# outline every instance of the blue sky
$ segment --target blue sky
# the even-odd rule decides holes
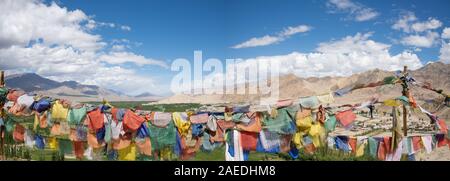
[[[349,57],[353,50],[345,50],[342,46],[355,47],[354,61],[358,61],[359,56],[378,65],[381,58],[393,59],[388,66],[375,67],[388,70],[410,63],[415,68],[430,61],[450,62],[447,53],[448,40],[443,30],[450,25],[450,17],[448,11],[450,0],[399,0],[395,1],[385,0],[372,1],[352,0],[313,0],[309,1],[277,0],[260,1],[256,0],[213,0],[154,0],[148,1],[134,0],[122,1],[98,0],[94,1],[86,0],[58,0],[55,5],[62,9],[67,8],[67,12],[80,11],[88,17],[80,17],[80,21],[74,23],[83,26],[90,20],[95,21],[95,28],[90,29],[82,28],[76,29],[82,33],[101,37],[95,43],[102,43],[101,48],[93,50],[93,59],[107,59],[100,65],[112,72],[112,66],[133,76],[152,79],[153,87],[137,90],[124,83],[115,85],[111,88],[134,94],[141,92],[151,92],[159,94],[168,94],[168,84],[175,73],[167,69],[175,58],[186,58],[192,61],[194,50],[203,50],[203,59],[216,58],[223,60],[229,58],[256,59],[261,56],[297,56],[296,64],[306,58],[310,62],[320,62],[324,58],[316,59],[310,57],[315,53],[330,55],[332,53]],[[18,65],[6,65],[1,65],[8,67],[13,71],[27,71],[44,72],[45,76],[58,79],[75,79],[70,71],[49,72],[50,68],[44,70],[40,67],[32,68],[22,67]],[[317,65],[319,74],[309,74],[296,70],[291,71],[301,76],[348,75],[344,72],[330,72],[325,61],[321,65]],[[114,50],[118,50],[141,60],[126,61],[122,59],[114,61],[108,60],[115,57]],[[99,80],[88,80],[84,78],[76,81],[106,86],[111,84],[103,79]],[[49,10],[54,1],[38,1],[30,0],[34,4],[44,4]],[[14,44],[2,47],[6,50],[0,56],[4,60],[13,56],[6,53]],[[403,27],[393,27],[408,16],[410,20]],[[76,44],[60,43],[67,39],[53,42],[65,44],[65,48],[72,45],[76,48]],[[366,70],[361,68],[354,68],[349,72],[354,73]],[[290,34],[286,32],[290,27],[300,31]],[[375,46],[365,53],[365,46]],[[362,64],[356,62],[357,66],[373,65],[369,63]],[[253,39],[261,44],[255,45],[249,40]],[[377,54],[388,52],[380,58]],[[154,63],[137,64],[138,61]],[[341,50],[344,52],[335,52],[331,49]],[[127,81],[125,77],[117,81]],[[107,57],[100,58],[102,55],[111,55]],[[30,38],[39,38],[39,34]],[[28,4],[28,0],[20,0]],[[42,35],[42,39],[46,40],[46,36]],[[114,23],[114,27],[107,25]],[[123,87],[131,87],[132,90]],[[78,55],[84,57],[89,55]]]
[[[262,55],[272,55],[285,54],[294,51],[313,51],[318,43],[336,39],[359,32],[374,32],[372,39],[378,41],[393,44],[393,52],[394,53],[411,47],[393,43],[391,39],[398,38],[401,33],[390,28],[401,12],[408,11],[414,12],[419,19],[426,20],[429,16],[440,20],[445,25],[450,26],[450,17],[448,11],[450,1],[444,0],[433,0],[429,1],[417,0],[406,0],[352,1],[361,3],[378,11],[380,15],[371,21],[359,22],[345,20],[347,13],[331,14],[326,6],[327,0],[300,1],[296,0],[267,1],[249,0],[216,0],[212,1],[204,0],[170,0],[160,1],[156,0],[146,1],[134,0],[126,1],[112,0],[98,0],[94,1],[84,0],[73,1],[67,0],[60,0],[60,4],[71,9],[80,9],[90,15],[94,15],[96,20],[100,21],[121,23],[132,27],[132,31],[126,33],[104,29],[97,31],[106,39],[126,38],[131,41],[140,42],[142,46],[135,48],[136,52],[151,57],[170,60],[181,57],[193,57],[193,50],[202,50],[206,57],[229,58],[249,58]],[[279,31],[285,27],[298,25],[305,24],[313,26],[314,30],[302,36],[297,36],[285,42],[270,46],[240,50],[233,50],[228,47],[255,36],[269,34]],[[435,47],[423,49],[418,55],[421,60],[425,62],[438,59],[439,47]]]

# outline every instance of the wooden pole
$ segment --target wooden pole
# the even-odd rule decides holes
[[[409,92],[406,78],[407,74],[407,66],[404,66],[402,81],[403,81],[402,84],[403,84],[402,87],[403,87],[402,94],[403,96],[408,97],[408,94]],[[405,105],[403,105],[403,133],[406,138],[407,134],[407,129],[408,131],[407,122],[407,110]]]
[[[388,151],[392,151],[391,152],[395,149],[393,148],[398,146],[396,144],[397,134],[398,121],[397,118],[397,111],[395,106],[393,106],[392,109],[392,117],[393,115],[392,120],[393,121],[392,128],[392,138],[390,147],[392,149]]]
[[[3,139],[4,131],[4,126],[0,126],[0,154],[1,158],[0,160],[1,160],[5,159],[4,152],[4,137]],[[4,70],[0,71],[0,86],[1,88],[5,86],[4,75],[4,71],[2,71]],[[0,108],[2,113],[0,113],[2,117],[3,115],[4,117],[3,112],[4,103],[1,103]]]
[[[5,85],[4,76],[4,72],[3,69],[0,73],[1,74],[0,77],[0,87],[4,87]]]

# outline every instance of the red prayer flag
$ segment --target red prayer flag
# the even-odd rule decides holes
[[[385,160],[386,156],[386,149],[384,144],[386,144],[382,141],[379,142],[378,150],[378,154],[377,152],[378,158],[380,160]]]
[[[241,136],[242,148],[245,150],[256,150],[258,137],[258,133],[255,133],[243,131],[241,132]]]
[[[441,133],[447,134],[448,132],[448,128],[444,120],[443,119],[439,119],[438,122],[440,129]]]
[[[414,151],[420,150],[422,147],[421,141],[421,137],[419,136],[415,136],[411,139],[413,140],[413,145]]]
[[[391,143],[391,139],[389,138],[392,138],[388,136],[384,136],[383,139],[384,144],[386,152],[389,153],[391,153],[391,147],[390,149]]]
[[[348,143],[352,150],[352,153],[356,153],[357,139],[355,138],[349,138],[349,139]]]
[[[354,120],[355,122],[356,116],[351,110],[347,110],[347,111],[338,112],[336,115],[336,119],[345,127],[352,123]]]

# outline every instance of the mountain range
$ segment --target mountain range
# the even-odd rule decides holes
[[[25,73],[6,76],[5,80],[7,87],[21,89],[29,93],[40,94],[58,98],[62,98],[81,102],[90,101],[101,101],[103,98],[110,101],[146,101],[164,104],[181,103],[198,103],[205,104],[228,103],[258,103],[258,99],[265,96],[261,94],[247,94],[243,95],[231,94],[194,95],[186,94],[178,94],[168,97],[157,96],[147,92],[135,96],[131,96],[124,93],[93,85],[87,85],[81,84],[75,81],[68,81],[60,82],[48,79],[34,73]],[[341,88],[357,84],[366,84],[383,80],[385,77],[394,75],[394,72],[386,71],[378,69],[371,70],[345,77],[311,77],[305,78],[299,77],[293,74],[284,75],[279,77],[279,86],[280,94],[279,99],[298,99],[296,98],[328,93]],[[441,89],[446,93],[450,93],[450,65],[439,62],[434,62],[426,65],[419,69],[410,71],[411,75],[419,82],[428,82],[436,89]],[[384,86],[366,88],[353,91],[341,97],[335,97],[335,104],[352,104],[366,101],[372,97],[376,96],[383,100],[401,96],[401,85],[386,85]],[[432,111],[435,109],[442,100],[443,96],[432,91],[413,86],[411,91],[418,102]],[[446,107],[444,115],[448,117],[450,111]],[[253,84],[247,85],[237,85],[250,87],[257,86]]]
[[[66,81],[60,82],[45,78],[37,74],[33,73],[24,73],[22,74],[18,74],[10,75],[5,77],[6,86],[10,88],[14,88],[23,90],[30,94],[40,94],[57,98],[61,98],[78,101],[101,101],[103,98],[110,101],[154,101],[162,98],[147,92],[136,96],[131,96],[121,92],[109,89],[104,88],[94,85],[87,85],[81,84],[75,81]]]
[[[383,80],[385,77],[394,75],[394,72],[386,71],[378,69],[374,69],[346,77],[313,77],[305,78],[299,77],[293,74],[284,75],[279,77],[279,82],[280,100],[285,99],[296,99],[302,97],[325,94],[348,86],[359,84],[366,84]],[[175,103],[197,103],[206,104],[229,103],[256,103],[265,95],[257,94],[247,94],[243,95],[229,94],[222,95],[222,94],[199,95],[185,94],[177,94],[161,100],[155,103],[162,103],[166,104]],[[446,93],[450,93],[450,65],[438,62],[429,63],[419,69],[410,71],[411,76],[420,82],[426,82],[431,83],[432,87],[436,89],[441,89]],[[400,85],[387,85],[375,87],[359,89],[351,92],[341,97],[335,97],[335,105],[348,104],[354,104],[366,101],[375,96],[382,100],[394,98],[402,95],[402,89]],[[438,111],[437,107],[443,100],[443,96],[432,91],[415,86],[410,90],[418,102],[422,104],[432,111]],[[450,112],[447,106],[442,115],[449,118]],[[245,86],[255,86],[257,85],[250,84]],[[434,105],[428,104],[433,102]]]

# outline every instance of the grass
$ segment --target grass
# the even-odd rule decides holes
[[[61,155],[58,150],[45,149],[41,150],[37,149],[33,149],[32,154],[31,156],[32,160],[43,161],[63,161],[65,160],[64,156]]]
[[[268,153],[250,152],[248,160],[251,161],[312,161],[375,161],[379,160],[368,155],[364,155],[360,157],[357,157],[351,153],[345,153],[341,151],[323,147],[318,149],[312,154],[306,153],[303,149],[299,150],[299,157],[295,160],[286,153],[272,154]],[[203,160],[212,161],[224,161],[225,156],[224,155],[225,151],[225,147],[220,147],[211,152],[198,152],[195,157],[190,160],[195,161],[205,161]]]
[[[4,148],[11,151],[7,152],[6,160],[26,160],[49,161],[76,161],[75,158],[66,158],[57,150],[45,149],[41,150],[33,148],[34,149],[26,148],[21,145],[17,145]],[[377,161],[377,159],[372,157],[368,155],[364,155],[361,157],[356,157],[350,153],[345,153],[338,150],[334,150],[323,148],[318,149],[312,154],[305,153],[303,149],[299,151],[300,156],[293,161]],[[220,147],[210,152],[200,151],[192,158],[188,161],[225,161],[225,147]],[[250,152],[248,160],[251,161],[286,161],[293,160],[290,156],[284,153],[274,154],[254,152]],[[155,159],[148,156],[138,155],[136,159],[138,161],[151,161]],[[105,156],[103,160],[107,160]]]
[[[210,152],[200,151],[190,160],[192,161],[225,161],[225,147],[223,144],[221,147],[217,148]],[[273,154],[254,152],[250,152],[248,160],[251,161],[259,161],[278,160],[285,160],[277,154]]]
[[[165,104],[145,105],[149,102],[141,101],[127,101],[123,102],[110,102],[111,105],[118,108],[133,108],[140,107],[141,110],[157,111],[174,112],[180,112],[185,111],[189,109],[196,108],[200,107],[202,105],[195,103],[191,103],[171,104]],[[102,104],[99,102],[87,102],[85,103],[96,104]]]
[[[300,150],[300,156],[298,160],[303,161],[376,161],[379,159],[374,158],[367,154],[362,155],[364,156],[358,157],[357,157],[351,153],[347,153],[339,150],[329,149],[325,147],[321,147],[321,148],[316,149],[316,151],[312,154],[305,153],[304,150]],[[365,153],[368,153],[368,151],[365,151]]]
[[[142,106],[142,109],[145,110],[159,111],[172,112],[180,112],[188,110],[189,109],[198,108],[202,105],[193,103],[191,104],[166,104],[152,105],[148,105]]]

